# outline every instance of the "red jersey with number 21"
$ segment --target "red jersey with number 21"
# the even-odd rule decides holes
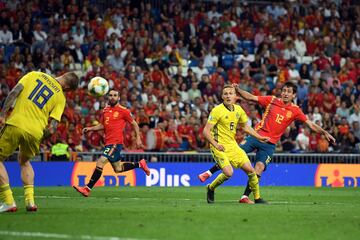
[[[126,123],[127,122],[131,123],[133,120],[130,111],[124,107],[118,104],[113,107],[109,106],[106,106],[103,110],[103,116],[102,123],[104,127],[105,137],[105,145],[118,144],[123,144],[124,140],[123,133]]]
[[[303,122],[307,121],[307,117],[302,111],[300,107],[292,103],[286,104],[280,99],[273,96],[258,96],[258,102],[261,106],[265,108],[261,121],[255,126],[255,130],[262,136],[266,136],[270,138],[269,142],[275,144],[277,143],[286,129],[293,121],[298,120]]]

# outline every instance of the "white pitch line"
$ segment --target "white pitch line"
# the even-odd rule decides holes
[[[282,204],[287,205],[339,205],[344,205],[348,203],[334,202],[323,202],[319,201],[315,202],[307,201],[308,202],[284,201],[270,201],[269,204],[280,205]],[[54,196],[56,195],[46,196],[41,195],[39,196],[35,196],[35,198],[44,199],[76,199],[85,198],[80,196],[78,197]],[[160,200],[157,198],[150,198],[146,197],[142,198],[133,198],[121,197],[123,198],[117,197],[111,197],[106,199],[117,200],[125,200],[127,199],[140,201],[143,200]],[[182,198],[184,199],[178,198],[168,198],[168,200],[185,201],[200,201],[202,202],[206,200],[200,199],[194,199]],[[218,200],[219,203],[227,203],[236,202],[239,200]],[[91,196],[91,198],[101,198],[99,197]]]
[[[70,199],[81,198],[85,198],[80,196],[79,197],[75,197],[57,196],[53,195],[49,196],[45,196],[41,195],[39,196],[35,195],[35,198],[44,199],[50,198],[57,199]],[[111,197],[106,199],[119,200],[129,199],[134,200],[154,200],[159,198],[150,198],[146,197],[142,198],[131,198],[125,197],[119,198],[121,197]],[[191,199],[187,199],[189,198],[183,199],[174,198],[168,198],[171,199],[187,201],[193,200]],[[91,196],[91,198],[98,198],[100,197]],[[195,200],[199,200],[197,199],[192,199]],[[22,197],[24,196],[19,196]],[[101,198],[103,198],[102,196]]]
[[[100,236],[80,235],[76,235],[62,234],[54,233],[34,232],[28,232],[8,231],[1,231],[0,229],[0,235],[6,236],[19,237],[33,237],[42,238],[63,239],[74,239],[95,240],[141,240],[141,239],[135,238],[130,238],[112,237]],[[142,239],[142,240],[146,240],[144,239]]]

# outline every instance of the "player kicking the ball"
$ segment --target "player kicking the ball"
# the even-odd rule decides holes
[[[268,142],[262,142],[249,135],[240,146],[247,154],[256,150],[255,169],[257,175],[259,179],[272,159],[276,144],[279,140],[286,129],[293,121],[298,120],[305,123],[310,129],[325,136],[327,140],[335,142],[335,138],[329,133],[316,124],[309,120],[298,106],[292,103],[293,99],[296,97],[297,87],[292,82],[287,82],[282,86],[281,98],[277,98],[274,96],[255,96],[241,89],[236,85],[234,85],[238,94],[245,100],[256,102],[266,109],[260,122],[255,127],[256,132],[262,136],[265,136],[270,138]],[[198,176],[201,182],[205,181],[214,173],[220,170],[220,165],[217,164],[207,171],[202,173]],[[250,181],[248,183],[243,195],[239,201],[241,203],[246,203],[250,204],[255,203],[248,198],[252,190]]]
[[[238,105],[235,104],[237,98],[235,88],[231,85],[225,85],[222,91],[222,95],[223,103],[214,107],[211,111],[203,132],[205,137],[210,142],[210,150],[215,161],[222,171],[212,183],[207,186],[207,203],[214,203],[214,192],[216,188],[230,178],[233,173],[233,167],[243,169],[246,174],[247,174],[249,183],[253,192],[256,203],[267,203],[260,198],[260,193],[258,179],[254,169],[251,164],[249,159],[245,152],[239,147],[235,139],[236,129],[238,124],[243,128],[245,132],[249,134],[259,141],[267,141],[269,137],[264,137],[258,134],[253,128],[246,124],[249,119],[243,109]]]
[[[81,187],[73,186],[76,190],[84,196],[88,197],[92,189],[101,176],[104,166],[109,162],[110,162],[115,172],[119,173],[131,170],[135,168],[140,168],[148,175],[150,175],[150,171],[144,158],[137,163],[127,162],[121,162],[121,152],[123,144],[123,132],[126,122],[131,123],[135,130],[136,136],[136,142],[137,146],[141,146],[142,144],[139,132],[139,127],[135,120],[133,119],[129,110],[119,104],[119,92],[115,90],[110,90],[108,94],[108,105],[103,110],[103,114],[101,123],[93,127],[87,127],[83,129],[83,133],[86,133],[90,131],[98,131],[104,129],[105,135],[105,146],[102,152],[102,156],[97,161],[96,167],[87,186]]]

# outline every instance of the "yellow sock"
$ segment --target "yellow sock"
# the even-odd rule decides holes
[[[34,198],[34,186],[32,185],[25,185],[24,188],[25,204],[27,205],[31,204],[33,205],[35,203]]]
[[[209,186],[210,189],[213,190],[217,187],[223,183],[230,178],[223,173],[222,173],[217,176],[217,177]]]
[[[4,203],[4,195],[1,191],[0,193],[0,205],[3,201]]]
[[[14,204],[14,200],[12,192],[10,187],[9,184],[5,184],[0,186],[0,192],[2,196],[2,200],[5,204],[10,205]]]
[[[250,173],[249,175],[248,173],[249,183],[250,187],[254,195],[254,199],[258,199],[260,198],[259,181],[257,175],[254,173]]]

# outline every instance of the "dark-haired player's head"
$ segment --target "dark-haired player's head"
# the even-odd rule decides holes
[[[293,83],[291,82],[287,82],[282,86],[281,97],[282,101],[285,103],[289,103],[293,101],[296,97],[297,90],[297,86]]]
[[[222,99],[225,105],[231,105],[236,103],[237,97],[235,88],[231,85],[229,84],[227,84],[223,87],[222,92]]]
[[[108,104],[113,107],[114,105],[115,107],[116,103],[117,105],[120,99],[120,96],[119,91],[112,89],[110,91],[109,89],[108,96]]]

